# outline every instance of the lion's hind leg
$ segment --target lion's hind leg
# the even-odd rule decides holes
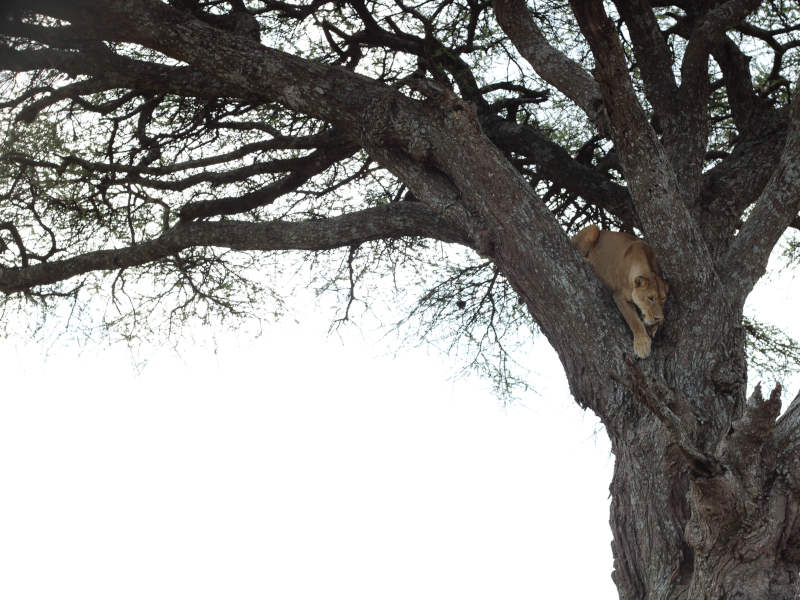
[[[586,257],[591,249],[597,242],[601,230],[595,225],[589,225],[572,237],[572,241],[580,252],[582,256]]]

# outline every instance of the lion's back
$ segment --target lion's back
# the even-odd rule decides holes
[[[646,250],[648,245],[629,233],[601,230],[596,242],[589,251],[586,257],[600,277],[612,290],[620,290],[630,287],[632,269],[637,271],[645,266],[649,262]]]

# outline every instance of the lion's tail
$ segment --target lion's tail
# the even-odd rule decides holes
[[[572,237],[572,242],[575,244],[582,256],[586,257],[593,246],[596,244],[599,237],[600,231],[597,225],[592,224],[586,227]]]

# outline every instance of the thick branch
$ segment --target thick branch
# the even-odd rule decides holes
[[[676,102],[678,89],[672,72],[672,60],[665,39],[648,0],[616,0],[615,3],[630,32],[634,52],[644,85],[646,95],[655,110],[656,117],[662,120],[672,120],[680,110]]]
[[[536,166],[540,174],[570,192],[580,196],[586,201],[607,211],[629,226],[639,226],[628,191],[622,186],[611,181],[602,173],[573,159],[562,147],[545,138],[531,127],[498,118],[484,118],[481,123],[487,135],[497,146],[505,151],[528,157]]]
[[[602,131],[607,129],[606,117],[603,111],[603,102],[598,85],[589,73],[578,64],[550,45],[535,23],[532,16],[523,0],[493,0],[493,6],[497,21],[521,54],[530,64],[539,76],[576,103],[598,127]]]
[[[730,289],[736,294],[732,297],[743,303],[747,295],[758,280],[765,272],[769,256],[777,241],[795,217],[800,209],[800,92],[796,92],[792,102],[790,127],[779,162],[772,176],[760,195],[750,216],[733,242],[724,261],[723,273]]]
[[[708,71],[709,52],[723,40],[726,29],[743,18],[751,10],[761,4],[761,0],[731,0],[709,11],[702,20],[692,30],[681,66],[681,84],[679,92],[679,108],[683,115],[682,122],[685,130],[690,133],[684,141],[679,143],[679,147],[672,147],[671,152],[678,167],[678,176],[689,183],[694,200],[700,191],[700,179],[707,142],[708,114],[706,107],[710,90]]]
[[[253,251],[298,250],[317,251],[349,246],[380,239],[413,236],[428,237],[451,243],[467,243],[464,233],[454,227],[443,217],[421,203],[396,203],[367,209],[333,218],[298,222],[275,221],[267,223],[252,223],[237,221],[225,221],[180,223],[155,239],[128,247],[90,252],[70,258],[42,263],[14,269],[0,269],[0,291],[10,293],[59,282],[80,275],[99,270],[110,270],[138,266],[167,257],[188,248],[196,246],[211,246]]]
[[[699,74],[701,71],[705,75],[707,71],[706,66],[709,53],[714,46],[718,44],[726,31],[739,23],[751,12],[760,6],[763,0],[728,0],[709,11],[699,23],[695,26],[686,49],[681,69],[683,73]]]
[[[777,384],[766,401],[763,397],[759,383],[745,404],[741,417],[732,423],[727,435],[718,446],[717,454],[727,467],[731,469],[745,489],[752,494],[757,494],[762,487],[763,479],[762,450],[767,440],[771,438],[781,406],[781,385]]]
[[[171,93],[202,98],[237,97],[254,102],[263,102],[267,100],[255,92],[229,84],[191,67],[162,65],[133,59],[117,55],[102,46],[76,52],[48,49],[15,51],[0,46],[0,68],[15,71],[55,68],[63,72],[75,75],[81,74],[94,76],[97,86],[103,85],[107,88],[132,88],[143,94]]]
[[[221,30],[156,0],[137,0],[133,2],[118,0],[78,0],[68,3],[53,3],[46,0],[37,0],[31,3],[34,8],[41,7],[45,14],[68,20],[98,37],[112,41],[137,43],[189,64],[203,72],[213,74],[235,90],[237,96],[257,96],[263,100],[277,101],[295,111],[335,123],[353,131],[359,131],[360,118],[371,102],[388,91],[383,84],[339,67],[314,62],[262,45],[252,38]]]
[[[769,102],[758,97],[755,93],[750,68],[750,58],[725,34],[720,42],[712,48],[712,55],[720,67],[727,92],[733,118],[738,130],[744,135],[760,132],[764,125],[765,117],[768,112]]]
[[[778,164],[785,144],[787,121],[785,113],[782,119],[774,118],[767,127],[761,128],[758,132],[751,130],[748,135],[740,137],[730,155],[704,174],[700,200],[693,210],[704,236],[716,259],[720,258],[727,252],[736,232],[740,226],[743,212],[759,197],[774,171],[774,165]]]

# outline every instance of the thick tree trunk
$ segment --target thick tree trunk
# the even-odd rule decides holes
[[[747,399],[747,371],[741,302],[727,295],[714,269],[695,269],[674,279],[682,283],[667,303],[667,323],[658,333],[651,358],[634,362],[630,332],[607,294],[575,261],[575,249],[534,235],[539,203],[518,201],[526,192],[487,143],[464,111],[457,111],[457,125],[449,130],[450,148],[442,141],[443,154],[470,168],[452,176],[470,212],[488,226],[489,253],[517,290],[559,354],[576,400],[596,413],[607,427],[616,461],[612,490],[611,521],[615,562],[614,577],[622,599],[796,599],[800,564],[791,542],[798,510],[793,484],[785,477],[790,471],[778,450],[787,446],[779,417],[780,389],[764,402],[758,389]],[[559,256],[547,264],[561,264],[559,273],[540,269],[541,259]],[[541,293],[546,285],[555,287],[551,295]],[[459,148],[471,148],[471,153],[459,156]],[[597,311],[574,310],[592,304]]]
[[[758,389],[747,400],[745,396],[746,376],[743,335],[736,316],[729,318],[730,328],[719,344],[708,347],[702,361],[689,363],[678,360],[692,342],[685,337],[680,313],[670,312],[671,322],[657,338],[652,359],[634,362],[623,356],[625,349],[608,353],[601,366],[585,364],[574,373],[605,371],[615,384],[612,396],[592,405],[607,427],[615,458],[610,521],[613,534],[614,579],[622,599],[797,599],[800,561],[792,539],[799,508],[781,467],[781,452],[792,421],[777,420],[780,391],[778,387],[765,402]],[[577,398],[586,380],[570,375]]]

